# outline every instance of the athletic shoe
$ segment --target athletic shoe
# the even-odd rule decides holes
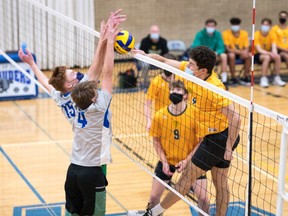
[[[269,82],[267,77],[266,76],[262,76],[260,79],[260,86],[264,88],[270,87],[269,86]]]
[[[127,212],[127,216],[152,216],[151,208],[153,207],[153,203],[148,203],[146,207],[146,210],[130,210]]]
[[[238,85],[238,83],[239,83],[237,78],[231,78],[230,82],[229,80],[229,85],[234,86],[234,87]]]
[[[249,77],[244,77],[239,79],[241,80],[239,81],[241,85],[247,86],[251,85],[251,81]]]
[[[281,79],[279,75],[277,75],[274,77],[273,84],[273,85],[277,85],[283,87],[287,84],[283,81]]]

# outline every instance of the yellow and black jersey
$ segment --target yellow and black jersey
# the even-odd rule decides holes
[[[241,50],[249,47],[249,39],[248,32],[244,30],[240,30],[240,33],[238,37],[235,37],[233,34],[232,30],[229,29],[224,31],[223,30],[222,35],[225,46],[227,46],[231,49],[237,49]]]
[[[227,118],[221,111],[222,108],[226,107],[231,104],[231,101],[224,97],[218,94],[213,92],[202,86],[200,86],[190,81],[185,80],[185,85],[190,95],[190,101],[195,107],[197,111],[195,114],[195,118],[198,123],[197,126],[197,137],[203,137],[206,135],[211,134],[218,133],[224,130],[228,127],[228,123]],[[212,71],[211,75],[206,78],[205,81],[218,87],[225,90],[225,86],[214,71]],[[180,65],[180,70],[184,71],[187,66],[188,62],[183,61]]]
[[[153,137],[160,137],[162,147],[164,151],[169,164],[174,165],[181,161],[185,159],[197,144],[196,135],[196,125],[194,117],[195,113],[195,108],[191,105],[187,104],[186,109],[182,113],[178,115],[174,115],[170,112],[168,107],[164,107],[155,113],[150,130],[150,135]]]
[[[146,96],[147,99],[155,101],[155,112],[166,106],[167,106],[170,104],[169,95],[169,82],[168,82],[163,79],[161,74],[159,74],[152,80],[148,89]]]
[[[255,46],[259,45],[261,48],[267,51],[271,51],[272,49],[272,44],[275,43],[276,45],[276,40],[273,33],[271,31],[265,36],[260,32],[262,31],[256,31],[254,37],[254,42]],[[256,51],[257,53],[257,48]]]
[[[272,27],[271,31],[275,38],[277,46],[279,46],[279,47],[284,49],[288,49],[288,26],[284,29],[280,28],[279,25],[276,25]]]

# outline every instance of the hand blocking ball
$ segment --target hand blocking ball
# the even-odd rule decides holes
[[[115,51],[120,54],[126,54],[131,51],[130,50],[134,48],[135,42],[135,40],[132,34],[125,30],[121,30],[118,34],[115,39],[114,48]]]

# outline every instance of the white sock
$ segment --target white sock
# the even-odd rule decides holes
[[[226,83],[227,81],[228,76],[227,72],[222,72],[221,75],[221,79],[223,83]]]
[[[163,213],[165,210],[160,204],[157,204],[156,206],[151,209],[152,213],[152,216],[157,216]]]

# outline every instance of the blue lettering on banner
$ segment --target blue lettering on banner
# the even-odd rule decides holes
[[[30,84],[31,82],[30,78],[26,77],[21,71],[17,70],[3,70],[1,71],[0,72],[0,79],[12,80],[13,81],[22,83],[26,84]],[[25,71],[30,74],[30,70],[28,69]]]

